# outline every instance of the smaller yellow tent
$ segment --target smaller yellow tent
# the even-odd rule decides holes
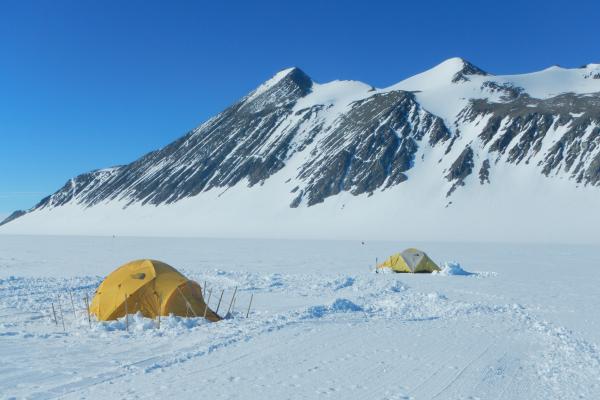
[[[108,275],[98,288],[90,306],[90,312],[100,320],[113,320],[124,316],[126,312],[130,314],[141,312],[145,317],[154,318],[171,314],[187,317],[201,317],[205,315],[207,319],[214,322],[221,319],[218,315],[208,308],[203,299],[201,288],[196,282],[189,280],[177,270],[165,263],[154,260],[145,259],[130,262],[123,265]]]
[[[439,271],[440,269],[427,255],[425,252],[414,248],[409,248],[400,253],[393,254],[384,262],[377,265],[377,269],[388,268],[395,272],[410,273],[430,273],[434,271]]]

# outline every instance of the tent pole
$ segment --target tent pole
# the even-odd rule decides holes
[[[246,318],[248,318],[253,298],[253,294],[252,292],[248,307],[246,315]]]

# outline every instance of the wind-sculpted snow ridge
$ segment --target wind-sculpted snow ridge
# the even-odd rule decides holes
[[[592,203],[600,194],[600,84],[598,63],[576,69],[552,68],[530,74],[498,76],[490,74],[460,58],[455,58],[382,90],[354,80],[317,83],[297,67],[283,70],[228,108],[162,149],[154,151],[129,164],[85,173],[69,180],[61,189],[39,202],[32,210],[16,212],[7,219],[3,231],[19,233],[47,229],[52,232],[110,234],[94,216],[95,210],[133,227],[161,210],[169,210],[157,225],[168,226],[182,220],[180,206],[200,219],[225,219],[234,203],[242,215],[252,214],[260,204],[291,224],[296,219],[303,220],[304,210],[327,202],[333,210],[358,204],[357,208],[390,209],[395,212],[422,202],[419,219],[462,203],[466,209],[488,209],[477,200],[488,195],[502,203],[518,202],[504,188],[518,181],[522,195],[561,208],[562,200],[552,199],[554,191],[575,193],[581,205]],[[223,225],[223,235],[234,235],[236,228]],[[186,225],[179,234],[196,231]],[[381,224],[380,218],[372,218],[373,227]],[[201,234],[217,235],[213,228]],[[267,214],[263,221],[277,218]],[[60,228],[64,220],[69,228]],[[139,232],[150,232],[140,226]]]

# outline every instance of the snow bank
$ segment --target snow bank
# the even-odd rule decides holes
[[[101,332],[124,331],[128,330],[131,333],[141,333],[147,331],[159,334],[158,319],[152,319],[145,317],[139,311],[138,313],[129,315],[126,322],[125,316],[113,321],[99,321],[94,323],[92,327],[92,331]],[[171,315],[166,317],[162,317],[160,323],[160,329],[162,332],[167,331],[172,334],[179,333],[209,324],[210,322],[201,317],[195,318],[187,318]]]
[[[433,273],[434,275],[451,276],[470,276],[477,275],[477,273],[470,272],[463,269],[461,265],[457,262],[445,262],[444,265],[440,271],[434,271]]]
[[[455,261],[445,262],[444,265],[440,271],[435,271],[431,274],[441,276],[463,276],[486,277],[494,276],[498,275],[494,272],[485,271],[487,272],[471,272],[464,269],[461,264]]]

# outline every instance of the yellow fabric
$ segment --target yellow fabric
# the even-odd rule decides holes
[[[440,271],[440,269],[426,254],[422,261],[418,264],[414,271],[414,273],[430,273],[434,271]]]
[[[426,253],[420,250],[413,248],[409,248],[400,253],[393,254],[385,261],[377,265],[377,269],[388,268],[395,272],[408,273],[429,273],[440,270],[436,263],[432,261]],[[407,254],[410,260],[410,254],[422,254],[422,257],[412,270],[410,264],[404,257],[403,254]]]
[[[206,305],[203,299],[200,286],[195,282],[191,281],[172,267],[159,261],[146,259],[133,261],[123,265],[108,275],[98,288],[90,306],[90,312],[100,320],[113,320],[124,316],[127,308],[127,313],[132,314],[140,311],[145,317],[155,318],[159,315],[165,316],[171,314],[190,317],[200,317],[204,315]],[[206,318],[211,321],[217,321],[221,319],[213,310],[206,309]]]
[[[389,268],[396,272],[411,272],[411,271],[407,264],[400,253],[396,253],[391,256],[385,261],[377,266],[377,268]]]

